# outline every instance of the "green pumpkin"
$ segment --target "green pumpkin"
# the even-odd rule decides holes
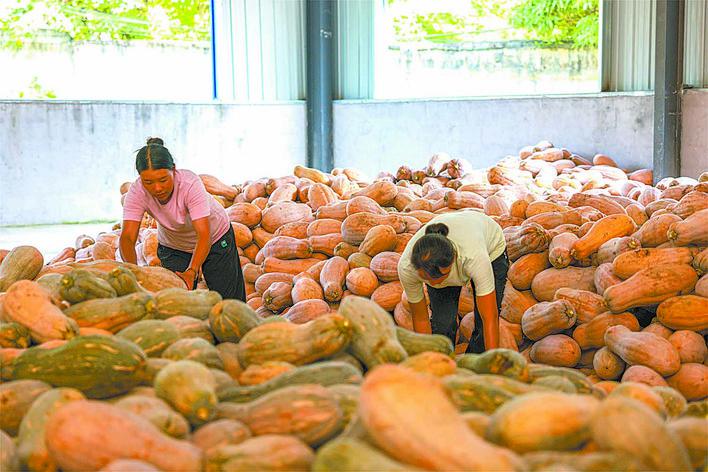
[[[409,356],[411,356],[428,351],[438,352],[449,355],[454,353],[454,347],[451,340],[447,336],[436,334],[428,334],[416,333],[401,327],[397,325],[396,330],[397,339],[406,351]]]
[[[213,306],[222,300],[221,295],[217,292],[204,289],[190,290],[175,287],[161,290],[155,295],[156,305],[156,318],[161,319],[166,319],[176,316],[188,316],[204,320],[208,318],[209,313]]]
[[[443,383],[453,403],[462,411],[479,411],[490,414],[506,402],[514,398],[514,394],[500,387],[477,378],[477,376],[464,376],[452,375],[443,378]]]
[[[349,348],[350,352],[361,361],[369,369],[384,363],[399,363],[409,356],[397,338],[395,326],[391,315],[373,301],[362,297],[354,296],[348,296],[340,303],[339,314],[346,318],[352,326],[353,333]]]
[[[669,418],[679,417],[684,414],[687,408],[687,402],[684,396],[674,388],[665,386],[655,386],[651,388],[662,397],[667,414]]]
[[[123,329],[116,334],[117,337],[133,342],[139,346],[145,353],[149,357],[159,357],[171,345],[175,342],[180,339],[179,330],[172,324],[163,320],[141,320]]]
[[[194,426],[199,426],[213,419],[216,413],[216,406],[218,402],[216,391],[216,381],[211,371],[205,366],[197,362],[186,360],[180,360],[169,364],[160,370],[153,381],[156,395],[169,403],[174,409],[180,413]]]
[[[88,300],[71,306],[64,311],[65,315],[75,320],[80,327],[92,327],[106,330],[115,333],[132,324],[143,319],[149,319],[154,317],[155,309],[155,302],[153,296],[147,293],[135,293],[112,299],[98,299]]]
[[[210,367],[224,370],[224,365],[215,346],[200,338],[185,338],[172,343],[162,354],[162,358],[176,361],[183,360],[189,360],[198,362]]]
[[[566,393],[577,393],[577,389],[571,381],[564,377],[556,375],[551,375],[539,378],[534,380],[533,385],[543,386],[548,388]]]
[[[118,296],[122,296],[138,292],[144,292],[145,290],[141,287],[132,271],[124,267],[118,266],[109,271],[107,277],[107,281],[116,292]]]
[[[481,374],[492,374],[501,375],[523,381],[527,381],[529,377],[527,362],[525,358],[517,352],[507,349],[493,349],[480,354],[464,354],[457,357],[457,365]]]
[[[31,338],[29,329],[17,323],[13,322],[6,323],[0,322],[0,347],[5,348],[14,348],[21,349],[28,348],[31,343]]]
[[[209,314],[209,325],[212,331],[219,342],[233,342],[237,343],[248,331],[261,324],[262,320],[250,306],[238,300],[227,299],[217,303],[211,310]]]
[[[118,295],[111,285],[104,279],[87,270],[81,269],[73,269],[62,277],[59,293],[63,299],[72,304],[76,304],[87,300],[98,299],[114,298]]]
[[[199,319],[186,316],[176,316],[164,320],[177,328],[180,339],[191,338],[201,338],[210,343],[211,344],[216,344],[215,339],[209,327],[208,322]]]
[[[411,466],[402,464],[391,458],[368,443],[357,439],[349,438],[342,438],[330,442],[318,449],[311,471],[316,472],[366,471],[407,472],[418,470]]]
[[[61,346],[51,349],[36,347],[28,349],[14,360],[12,374],[14,379],[34,379],[43,381],[56,387],[69,387],[81,390],[88,398],[106,398],[124,393],[140,384],[147,358],[141,348],[133,343],[116,337],[92,335],[73,338]]]
[[[325,386],[340,384],[359,384],[362,380],[361,372],[351,365],[341,362],[325,361],[298,367],[294,369],[287,371],[260,384],[245,386],[237,386],[224,392],[223,399],[230,402],[239,403],[249,402],[272,391],[288,386],[303,384],[317,384]]]
[[[270,392],[248,403],[221,402],[218,406],[218,417],[241,421],[257,436],[266,434],[293,435],[311,446],[319,446],[341,431],[343,424],[343,415],[334,393],[321,385],[308,384],[287,386]]]
[[[556,375],[564,377],[571,381],[575,385],[577,392],[581,394],[589,394],[593,392],[593,384],[585,375],[577,370],[569,368],[551,366],[540,364],[532,364],[528,365],[530,380],[534,381],[539,378],[552,375]]]

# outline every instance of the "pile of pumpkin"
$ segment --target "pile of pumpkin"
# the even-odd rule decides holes
[[[335,169],[331,174],[296,166],[294,175],[229,186],[212,176],[201,176],[206,187],[226,209],[234,227],[248,292],[247,305],[206,290],[185,291],[179,278],[159,265],[154,221],[146,217],[140,230],[139,266],[116,261],[119,229],[93,237],[84,235],[45,266],[41,253],[28,245],[0,253],[0,405],[1,469],[61,470],[409,470],[414,468],[451,470],[688,470],[706,467],[708,432],[708,356],[704,337],[708,324],[708,177],[666,179],[651,187],[651,171],[624,172],[608,156],[598,155],[591,161],[541,142],[483,171],[470,170],[467,163],[439,154],[418,172],[402,167],[394,174],[381,173],[372,184],[352,169]],[[463,289],[459,310],[461,326],[456,346],[442,336],[413,334],[409,308],[396,272],[398,258],[413,234],[437,214],[452,211],[484,211],[503,227],[512,264],[501,310],[501,348],[481,355],[462,354],[473,327],[474,294]]]

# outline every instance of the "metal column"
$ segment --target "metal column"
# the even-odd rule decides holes
[[[665,177],[680,176],[681,112],[681,96],[683,85],[683,48],[685,0],[657,0],[656,17],[654,103],[654,138],[653,165],[655,182]]]
[[[307,130],[308,166],[325,171],[331,171],[334,165],[332,141],[332,104],[333,82],[333,57],[334,39],[333,26],[336,4],[335,0],[306,0],[307,40]]]

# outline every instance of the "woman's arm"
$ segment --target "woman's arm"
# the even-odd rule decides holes
[[[211,249],[211,237],[210,232],[209,217],[203,217],[192,221],[192,224],[197,234],[197,242],[188,268],[183,272],[176,272],[176,274],[182,278],[190,289],[194,289],[194,283],[200,273],[201,268]]]
[[[119,246],[121,258],[124,262],[135,264],[137,264],[137,255],[135,249],[140,227],[140,222],[129,220],[123,220],[119,242]]]
[[[493,291],[486,295],[476,297],[477,308],[481,316],[483,324],[483,330],[485,346],[485,351],[499,347],[499,319],[497,306],[496,293]]]
[[[422,300],[416,303],[410,303],[414,331],[418,333],[428,334],[432,334],[431,324],[430,323],[427,304],[424,297]]]

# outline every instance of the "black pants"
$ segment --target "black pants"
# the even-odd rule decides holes
[[[244,281],[233,229],[230,225],[229,230],[212,245],[209,253],[202,266],[202,271],[209,289],[217,292],[225,299],[238,299],[242,301],[246,300]],[[178,250],[159,244],[157,254],[161,262],[162,266],[174,272],[183,272],[188,268],[192,257],[191,253]]]
[[[462,286],[453,286],[441,288],[434,288],[428,285],[427,289],[432,311],[431,325],[432,333],[445,335],[455,343],[458,326],[457,320],[459,300]],[[506,252],[491,262],[494,274],[497,307],[500,311],[509,267],[509,262]],[[484,352],[485,348],[482,319],[475,302],[474,317],[474,329],[466,352],[479,353]],[[474,285],[471,281],[473,290],[474,292]]]

